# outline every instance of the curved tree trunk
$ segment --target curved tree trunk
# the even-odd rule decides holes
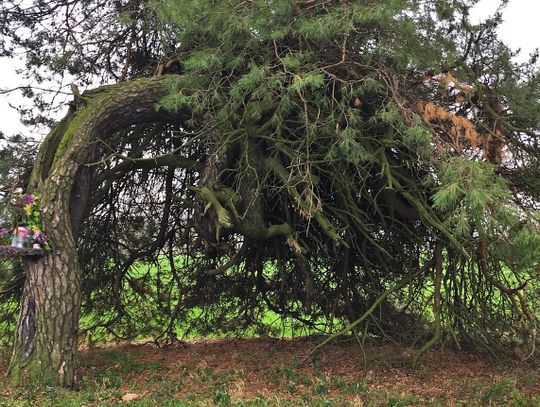
[[[41,203],[43,227],[53,249],[41,258],[26,260],[26,279],[21,302],[21,307],[8,374],[11,385],[19,385],[31,382],[77,388],[80,381],[78,355],[78,329],[80,309],[80,299],[79,266],[75,240],[81,218],[80,206],[85,200],[78,191],[88,194],[88,188],[73,188],[89,159],[94,157],[94,144],[98,138],[103,139],[115,132],[130,125],[164,119],[166,114],[156,112],[155,105],[166,92],[164,77],[137,80],[100,88],[83,96],[84,106],[75,111],[71,109],[67,116],[47,137],[40,149],[28,191],[41,196]]]

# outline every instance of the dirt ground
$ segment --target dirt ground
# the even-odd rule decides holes
[[[415,351],[390,344],[370,343],[360,347],[357,342],[348,342],[326,346],[315,358],[301,362],[321,339],[313,338],[284,339],[259,338],[255,339],[224,339],[192,340],[165,347],[158,347],[150,343],[136,343],[111,345],[83,351],[83,375],[86,379],[86,392],[110,386],[116,390],[110,394],[110,401],[129,401],[122,398],[130,394],[133,400],[150,398],[160,405],[158,394],[165,400],[183,400],[187,403],[177,405],[232,405],[236,402],[254,400],[266,400],[265,404],[248,404],[253,405],[316,405],[315,401],[323,398],[348,405],[534,405],[540,395],[540,369],[531,366],[497,362],[482,355],[441,349],[431,350],[425,355],[416,369],[410,369],[410,360]],[[9,393],[5,389],[4,396],[9,400]],[[391,404],[389,400],[403,401]]]

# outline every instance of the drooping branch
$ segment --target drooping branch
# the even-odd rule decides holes
[[[408,285],[412,283],[414,279],[420,276],[433,265],[433,260],[431,260],[426,262],[423,266],[412,275],[404,278],[395,285],[381,294],[361,317],[349,324],[339,331],[333,334],[316,346],[308,355],[303,361],[304,362],[310,357],[323,347],[325,346],[339,337],[353,330],[374,312],[377,308],[382,303],[391,295],[397,292]]]
[[[111,169],[103,172],[96,178],[95,182],[99,185],[107,180],[117,178],[131,171],[139,169],[149,169],[170,166],[187,169],[193,171],[200,171],[201,167],[199,161],[172,154],[149,158],[142,158],[134,159],[127,157],[120,163],[116,165]]]

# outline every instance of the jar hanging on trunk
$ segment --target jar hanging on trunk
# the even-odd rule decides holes
[[[18,248],[25,248],[25,247],[29,241],[29,232],[27,228],[23,226],[19,226],[14,229],[14,231],[12,237],[11,246]]]

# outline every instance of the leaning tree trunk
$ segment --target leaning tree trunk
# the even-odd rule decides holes
[[[78,196],[73,187],[82,171],[95,150],[94,146],[98,139],[103,139],[115,132],[130,125],[164,119],[165,114],[156,112],[155,104],[166,92],[164,77],[137,80],[100,88],[84,95],[77,110],[71,109],[67,116],[48,136],[41,147],[28,190],[41,197],[42,220],[44,230],[51,242],[52,250],[42,257],[26,260],[26,278],[8,375],[11,384],[39,383],[77,388],[80,379],[78,355],[78,330],[81,298],[79,268],[75,234],[81,219],[77,204],[85,201],[85,197]]]

